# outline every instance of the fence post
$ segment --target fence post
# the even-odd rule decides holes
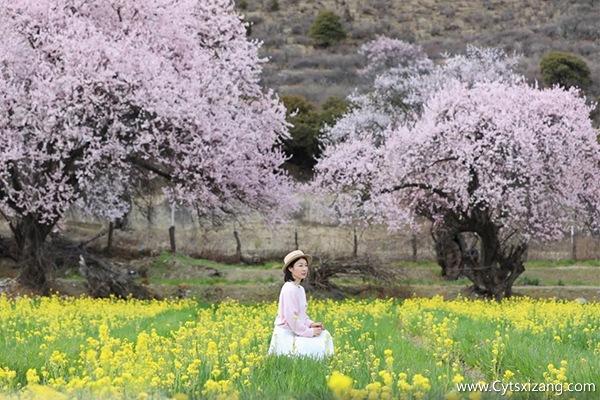
[[[297,250],[299,249],[298,232],[297,225],[294,229],[294,237],[295,249]]]
[[[571,238],[572,250],[572,254],[571,259],[574,261],[578,260],[577,259],[577,247],[576,230],[574,226],[571,226]]]
[[[171,224],[169,228],[170,249],[171,253],[175,253],[176,251],[175,229],[175,204],[171,204]]]
[[[418,256],[417,240],[417,236],[416,233],[413,232],[411,237],[412,255],[412,260],[413,262],[417,262]]]
[[[358,248],[358,241],[356,229],[356,227],[354,224],[353,231],[353,257],[356,258],[357,258]]]
[[[114,236],[114,225],[113,221],[109,221],[108,235],[106,251],[109,254],[111,254],[113,245]]]

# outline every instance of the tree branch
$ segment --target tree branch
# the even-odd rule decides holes
[[[439,163],[441,163],[451,161],[458,161],[459,159],[458,157],[454,156],[452,157],[448,157],[436,160],[430,164],[430,168],[431,167]]]
[[[430,191],[436,194],[445,199],[450,199],[451,197],[449,194],[439,189],[434,188],[432,185],[421,183],[404,183],[406,184],[396,185],[389,189],[385,189],[380,192],[381,194],[388,193],[392,193],[403,189],[412,188],[416,188]]]
[[[150,171],[163,178],[169,181],[173,181],[173,176],[169,173],[162,170],[151,163],[147,161],[134,156],[129,159],[135,165],[143,169]]]

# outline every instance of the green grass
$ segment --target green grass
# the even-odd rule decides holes
[[[191,308],[179,310],[171,310],[156,315],[152,317],[135,319],[112,330],[111,331],[111,336],[135,342],[139,332],[147,332],[154,330],[159,336],[166,336],[180,327],[189,321],[194,321],[197,317],[196,309]]]
[[[408,285],[445,285],[449,286],[464,285],[468,285],[472,283],[468,279],[464,278],[459,279],[455,280],[445,280],[439,279],[441,280],[418,278],[408,278],[401,280],[401,283]]]
[[[526,275],[523,275],[517,279],[515,283],[517,285],[537,286],[539,286],[541,281],[537,278],[530,278]]]
[[[387,264],[391,267],[396,267],[415,268],[440,269],[440,266],[434,261],[430,261],[425,260],[421,261],[397,261]]]
[[[317,400],[330,398],[330,392],[327,387],[325,378],[328,372],[327,364],[323,362],[307,358],[292,359],[287,357],[275,356],[268,356],[261,365],[261,368],[255,370],[252,375],[252,379],[258,382],[263,382],[261,394],[251,390],[247,390],[243,392],[242,397],[249,399],[274,399],[281,398],[283,393],[288,393],[292,396],[300,394],[302,399],[311,400]]]
[[[226,270],[238,267],[269,270],[281,265],[281,262],[275,261],[268,262],[261,264],[248,265],[246,264],[231,264],[221,263],[206,259],[194,258],[181,253],[171,253],[165,251],[155,258],[154,262],[152,263],[152,267],[161,270],[166,270],[167,263],[174,261],[187,265],[194,266],[198,266],[212,268],[219,270]]]
[[[202,359],[199,369],[193,376],[193,386],[185,386],[179,378],[166,386],[150,392],[155,399],[173,398],[176,393],[186,393],[189,398],[220,398],[201,394],[215,369],[219,369],[218,379],[230,380],[240,399],[332,399],[332,393],[327,384],[327,378],[334,370],[350,376],[356,389],[368,388],[373,382],[385,382],[382,373],[406,374],[409,383],[416,374],[424,375],[432,386],[425,399],[441,399],[455,387],[453,379],[460,374],[467,382],[500,380],[507,369],[515,374],[515,381],[544,381],[548,363],[558,367],[566,359],[568,382],[597,382],[600,376],[599,349],[596,344],[600,336],[597,304],[580,305],[569,303],[529,303],[443,302],[435,299],[340,301],[310,299],[311,313],[315,320],[323,321],[334,337],[336,356],[320,360],[266,355],[276,308],[274,302],[241,304],[236,302],[202,303],[125,302],[121,300],[99,301],[100,309],[80,300],[65,300],[56,298],[52,301],[24,299],[13,302],[0,298],[0,309],[4,314],[0,324],[0,367],[17,371],[17,381],[21,388],[26,385],[26,371],[34,367],[39,373],[43,367],[67,381],[86,372],[96,379],[97,362],[103,363],[106,373],[118,378],[125,372],[133,374],[146,383],[141,387],[129,387],[129,399],[137,398],[137,390],[148,390],[149,373],[162,380],[170,374],[181,378],[193,358]],[[119,369],[119,363],[109,366],[113,358],[125,357],[119,352],[128,348],[136,349],[133,366],[125,371]],[[64,353],[68,361],[63,369],[56,369],[49,360],[54,351]],[[497,356],[493,354],[491,341],[498,337],[497,330],[506,345]],[[96,391],[76,393],[79,398],[103,398]],[[520,329],[518,324],[534,321],[540,330]],[[108,326],[108,337],[102,338],[102,326]],[[14,385],[7,393],[19,397]],[[208,351],[212,344],[218,351],[212,355]],[[576,400],[596,397],[575,395]],[[0,375],[0,398],[4,394]],[[92,348],[99,352],[89,359]],[[161,307],[157,313],[146,312]],[[454,344],[444,344],[450,338]]]
[[[245,301],[257,300],[261,301],[277,296],[271,292],[276,285],[281,282],[280,261],[274,261],[256,265],[226,264],[204,259],[198,259],[177,253],[162,252],[149,263],[148,279],[137,279],[137,282],[150,283],[162,297],[181,296],[180,289],[185,286],[189,293],[215,301],[233,298]],[[388,294],[403,297],[410,296],[413,290],[424,296],[441,294],[451,299],[461,290],[471,285],[469,279],[449,280],[442,279],[440,267],[433,261],[399,261],[383,265],[396,273],[396,278],[390,281],[353,275],[341,275],[333,278],[332,282],[338,285],[347,296],[357,295],[363,298],[371,295],[375,297],[393,287],[398,289]],[[528,287],[518,289],[518,293],[529,293],[539,287],[539,292],[531,293],[535,297],[551,296],[569,298],[584,297],[588,299],[598,298],[594,287],[600,287],[600,274],[596,270],[600,260],[575,261],[531,261],[526,263],[526,270],[516,281],[515,286]],[[71,274],[62,280],[78,284],[79,292],[84,292],[84,278]],[[574,291],[576,286],[587,286],[585,293],[578,295]],[[211,270],[206,268],[211,268],[222,273],[222,276],[210,276]],[[327,293],[315,294],[322,298],[327,297]],[[565,271],[565,267],[576,266]]]
[[[204,259],[196,259],[186,255],[179,253],[171,253],[166,251],[157,256],[152,265],[152,267],[160,269],[165,269],[168,263],[172,261],[177,261],[185,265],[200,266],[208,267],[217,269],[230,268],[230,265]]]
[[[268,284],[276,282],[274,278],[241,279],[229,280],[227,278],[221,277],[213,277],[211,278],[193,278],[185,279],[181,278],[177,279],[161,278],[150,278],[147,280],[151,283],[173,285],[204,285],[227,284],[235,285],[258,284]]]
[[[536,267],[547,267],[549,268],[563,266],[575,266],[573,265],[592,267],[600,267],[600,260],[583,260],[579,261],[571,260],[534,260],[525,262],[525,268]]]
[[[227,264],[205,259],[196,259],[180,253],[171,253],[166,251],[157,256],[153,264],[154,267],[163,267],[172,260],[176,260],[184,264],[209,267],[221,270],[241,266],[239,265]],[[575,266],[573,265],[592,267],[600,267],[600,260],[532,260],[525,262],[525,268],[538,267],[542,267]],[[416,268],[439,269],[437,262],[429,260],[421,260],[419,261],[394,261],[385,265],[392,267]],[[274,269],[282,264],[280,261],[271,261],[260,264],[248,265],[241,265],[244,267],[269,270]]]
[[[546,372],[546,367],[550,362],[559,367],[560,361],[566,359],[571,360],[568,370],[569,382],[589,382],[594,376],[600,376],[600,367],[596,365],[590,365],[588,361],[582,362],[582,359],[589,359],[591,352],[589,348],[588,338],[576,332],[571,333],[571,339],[562,341],[556,341],[551,333],[541,337],[528,331],[516,330],[505,324],[499,326],[485,321],[476,321],[469,318],[461,318],[453,334],[459,344],[458,356],[465,363],[483,372],[487,380],[501,379],[504,371],[509,370],[515,373],[519,381],[529,380],[541,382],[545,381],[542,373]],[[509,338],[502,338],[506,347],[497,355],[492,354],[490,345],[482,342],[481,337],[494,338],[496,331],[500,331],[501,335],[508,334]],[[495,357],[501,365],[500,370],[495,370],[492,361]],[[542,352],[539,346],[542,340],[545,344]]]
[[[547,268],[563,266],[575,266],[600,267],[600,260],[531,260],[524,263],[526,269],[532,267],[549,267]],[[434,261],[423,260],[415,262],[411,261],[397,261],[387,264],[392,267],[421,268],[439,269],[441,267]]]
[[[193,285],[212,285],[222,283],[226,283],[228,279],[220,277],[213,277],[209,278],[191,278],[187,279],[181,278],[148,278],[148,282],[155,284],[178,285],[184,285],[182,284]],[[137,279],[140,281],[142,279]]]

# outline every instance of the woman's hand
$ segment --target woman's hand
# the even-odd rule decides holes
[[[313,337],[318,336],[321,334],[324,329],[324,327],[323,323],[319,322],[314,322],[316,323],[311,323],[309,327],[312,328],[313,328]]]

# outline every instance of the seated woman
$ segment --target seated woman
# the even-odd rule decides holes
[[[306,315],[307,305],[305,290],[300,284],[306,277],[308,273],[308,267],[312,261],[312,256],[305,254],[300,250],[294,250],[284,258],[284,284],[279,295],[278,314],[274,323],[275,325],[268,354],[307,356],[317,358],[323,358],[327,355],[333,355],[334,351],[332,337],[321,322],[314,322]]]

